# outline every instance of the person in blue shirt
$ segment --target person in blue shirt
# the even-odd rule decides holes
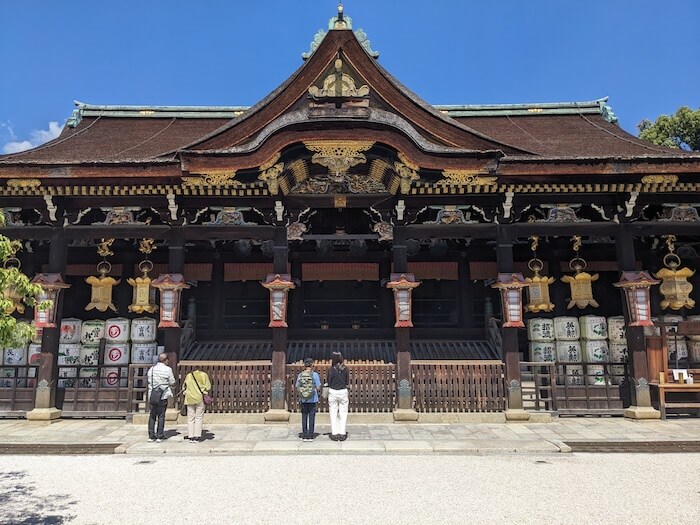
[[[305,369],[297,376],[295,385],[300,399],[302,426],[302,432],[301,437],[303,442],[309,442],[315,439],[315,418],[321,383],[320,378],[317,372],[313,370],[313,359],[307,357],[304,361]]]

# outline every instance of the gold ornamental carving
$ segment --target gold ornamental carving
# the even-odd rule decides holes
[[[676,184],[678,181],[678,176],[674,175],[649,175],[642,177],[641,182],[644,184]]]
[[[28,179],[11,179],[7,181],[7,186],[13,188],[35,188],[41,186],[41,180],[34,178]]]
[[[400,180],[400,192],[407,195],[410,191],[411,186],[413,182],[420,179],[418,172],[419,167],[410,161],[406,156],[401,153],[398,154],[399,160],[394,162],[394,169]]]
[[[279,193],[279,177],[284,171],[284,162],[278,162],[281,156],[279,152],[269,160],[260,166],[260,173],[258,179],[266,183],[269,192],[274,195]]]
[[[200,174],[194,174],[200,176],[182,176],[183,186],[194,187],[229,186],[239,187],[243,185],[239,181],[235,180],[236,172],[235,170],[211,170],[206,173]]]
[[[346,73],[342,72],[343,64],[342,60],[338,58],[334,64],[335,72],[330,74],[324,79],[322,87],[311,86],[308,90],[309,95],[315,99],[332,98],[359,98],[368,97],[370,89],[366,84],[356,88],[356,81],[352,76]]]
[[[331,176],[339,177],[347,173],[350,168],[360,164],[364,164],[367,160],[366,156],[362,153],[368,150],[374,145],[374,141],[309,141],[304,143],[307,149],[314,152],[311,162],[325,167],[328,169]]]
[[[464,170],[444,170],[442,173],[444,179],[438,182],[439,185],[455,185],[478,186],[487,186],[497,184],[497,177],[483,176],[484,171]]]

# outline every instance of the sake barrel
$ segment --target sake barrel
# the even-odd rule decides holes
[[[564,376],[566,385],[575,386],[579,386],[584,384],[584,378],[583,365],[564,365]]]
[[[120,317],[118,318],[112,318],[107,320],[105,324],[105,339],[110,342],[119,343],[126,343],[129,339],[130,319]]]
[[[688,350],[689,358],[691,362],[696,364],[700,364],[700,341],[688,341]]]
[[[686,340],[684,337],[677,337],[669,336],[667,339],[668,345],[669,359],[673,359],[675,354],[677,359],[683,359],[688,357],[688,348]]]
[[[581,338],[588,340],[606,340],[608,335],[606,317],[590,315],[579,317],[579,322]]]
[[[528,337],[530,341],[550,342],[554,341],[554,325],[553,320],[545,318],[534,318],[529,320],[528,321]]]
[[[602,365],[587,365],[587,383],[590,385],[606,385],[604,366]]]
[[[77,372],[77,368],[72,367],[68,367],[58,366],[58,388],[70,388],[76,385]]]
[[[16,380],[17,369],[13,368],[0,368],[0,387],[7,388],[11,388],[16,386]]]
[[[609,358],[611,363],[624,363],[628,362],[628,348],[626,342],[615,342],[611,341],[609,344]]]
[[[153,364],[155,357],[156,359],[157,345],[154,341],[153,343],[133,343],[131,347],[131,362],[135,364]]]
[[[700,316],[694,315],[696,316],[689,316],[686,321],[700,323]],[[687,339],[691,341],[700,341],[700,335],[689,335],[688,334]]]
[[[555,345],[551,342],[530,342],[529,346],[530,352],[530,360],[533,362],[551,362],[555,361]]]
[[[556,353],[557,361],[566,362],[582,362],[581,345],[579,341],[556,341]]]
[[[81,343],[86,344],[99,344],[100,339],[104,337],[105,327],[105,321],[99,320],[89,320],[83,322],[81,326]]]
[[[36,368],[39,364],[41,353],[41,344],[32,343],[28,346],[27,355],[27,363],[32,367],[28,369],[28,377],[32,378],[36,377],[37,372],[37,368]],[[32,384],[28,386],[35,386],[32,382]]]
[[[664,323],[678,323],[684,320],[681,315],[673,314],[668,314],[661,317]],[[672,325],[670,326],[665,326],[667,334],[675,333],[677,330],[677,326]]]
[[[81,337],[82,320],[75,318],[62,319],[61,323],[59,340],[59,344],[73,344],[80,343]]]
[[[146,317],[134,319],[131,323],[131,341],[134,343],[150,343],[156,341],[156,320],[151,318],[144,318]]]
[[[609,362],[609,348],[606,340],[585,340],[583,344],[584,348],[584,358],[586,363],[592,363]]]
[[[129,355],[130,345],[127,343],[106,343],[104,355],[104,365],[125,365],[129,364]]]
[[[621,384],[625,376],[625,365],[609,365],[610,380],[612,384],[617,385]]]
[[[98,368],[81,368],[79,372],[79,388],[93,388],[97,385],[97,380]]]
[[[19,347],[17,348],[6,348],[3,353],[3,364],[8,365],[27,365],[27,348],[23,347]]]
[[[90,365],[94,366],[98,364],[99,352],[99,345],[91,344],[89,345],[81,345],[80,352],[80,357],[79,361],[81,365]]]
[[[563,317],[554,317],[554,328],[555,338],[558,340],[578,340],[580,337],[580,331],[578,319],[574,317],[561,316]]]
[[[644,335],[648,337],[653,336],[660,336],[660,328],[656,326],[644,326],[643,329]],[[652,317],[651,320],[655,323],[659,321],[659,317]]]
[[[625,320],[623,316],[615,316],[607,318],[607,322],[608,334],[610,342],[622,342],[626,341]]]
[[[58,365],[72,365],[80,363],[81,346],[83,345],[77,344],[60,344],[58,350]]]
[[[101,386],[109,388],[118,386],[123,387],[127,387],[127,380],[128,368],[124,367],[107,367],[102,369],[102,378]]]

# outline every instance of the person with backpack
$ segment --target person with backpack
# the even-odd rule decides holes
[[[185,440],[191,442],[197,442],[202,440],[202,426],[205,409],[205,404],[210,400],[211,382],[207,373],[201,370],[194,370],[186,375],[184,383],[184,392],[185,390],[184,403],[187,408],[187,414],[188,432]]]
[[[333,352],[331,356],[331,366],[328,371],[327,380],[329,391],[328,399],[331,429],[330,439],[336,441],[343,441],[347,439],[346,427],[349,401],[348,392],[349,375],[348,370],[344,363],[343,357],[340,352]]]
[[[168,364],[168,356],[166,352],[159,355],[159,362],[149,369],[147,373],[148,387],[148,397],[150,408],[148,427],[149,442],[160,442],[165,439],[164,434],[165,415],[169,398],[174,396],[171,387],[176,383],[172,369]]]
[[[320,378],[317,372],[313,370],[313,359],[307,357],[304,361],[305,369],[297,375],[295,385],[300,399],[302,426],[302,432],[301,437],[303,442],[309,442],[315,440],[315,417],[321,384]]]

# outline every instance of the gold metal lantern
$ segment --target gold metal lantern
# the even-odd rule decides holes
[[[113,287],[121,282],[108,275],[111,270],[112,266],[106,259],[107,256],[115,254],[109,249],[115,239],[102,239],[102,241],[98,246],[98,254],[102,256],[103,260],[97,266],[98,276],[91,276],[85,279],[85,282],[91,286],[91,301],[85,308],[86,311],[96,309],[102,313],[109,309],[115,312],[117,311],[116,307],[113,303],[112,297]]]
[[[138,313],[154,313],[159,310],[156,301],[156,288],[152,286],[152,280],[148,274],[153,268],[153,263],[148,259],[148,255],[153,251],[153,239],[141,239],[139,250],[146,255],[146,259],[139,263],[138,268],[142,275],[139,277],[127,279],[127,283],[133,287],[132,302],[128,308],[129,312]]]
[[[597,308],[600,304],[593,298],[592,282],[598,280],[599,274],[592,275],[584,271],[587,265],[586,261],[577,255],[582,244],[580,236],[573,236],[573,246],[576,256],[569,263],[569,267],[575,272],[573,276],[568,275],[561,278],[562,282],[568,283],[570,287],[571,297],[566,309],[570,309],[575,306],[581,310],[589,306]]]
[[[655,274],[656,278],[661,279],[660,291],[664,298],[660,304],[662,309],[680,310],[682,308],[694,308],[695,302],[690,296],[694,286],[686,280],[696,272],[686,267],[679,269],[682,260],[675,253],[675,248],[674,244],[676,237],[672,235],[665,236],[669,252],[663,259],[663,264],[667,267],[662,269]]]
[[[543,262],[536,257],[536,251],[538,244],[538,236],[533,236],[529,238],[532,240],[531,249],[533,253],[533,257],[528,263],[528,268],[533,272],[534,276],[526,278],[528,302],[525,306],[525,311],[534,313],[545,312],[550,312],[554,310],[554,304],[550,301],[549,286],[556,280],[552,277],[544,276],[540,276],[539,272],[544,268]]]

